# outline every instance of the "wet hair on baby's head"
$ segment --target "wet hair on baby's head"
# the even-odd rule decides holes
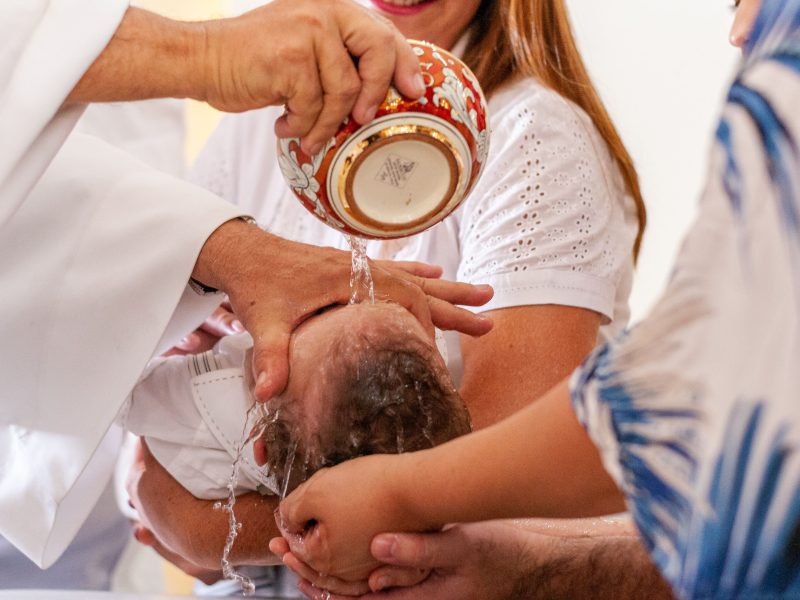
[[[356,457],[374,454],[390,454],[427,449],[470,432],[471,424],[467,409],[454,387],[443,361],[434,348],[401,332],[382,328],[380,332],[350,333],[333,342],[330,349],[331,361],[320,368],[326,384],[326,409],[318,430],[311,435],[304,434],[290,411],[275,415],[266,424],[263,435],[266,446],[268,475],[275,477],[279,490],[287,494],[319,469],[332,466]]]

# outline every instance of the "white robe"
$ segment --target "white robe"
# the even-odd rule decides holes
[[[127,0],[4,0],[0,7],[0,296],[0,532],[43,568],[53,563],[71,540],[109,479],[120,434],[111,424],[148,359],[194,326],[213,307],[214,299],[195,296],[185,285],[204,240],[222,223],[243,213],[209,193],[154,170],[95,138],[70,132],[82,111],[80,107],[61,108],[66,96],[108,42],[127,8]]]

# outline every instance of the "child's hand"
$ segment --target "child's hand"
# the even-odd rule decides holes
[[[376,534],[387,531],[424,531],[441,527],[424,522],[414,512],[405,499],[410,470],[408,466],[410,455],[378,455],[359,458],[317,473],[282,502],[277,516],[278,526],[289,544],[292,553],[319,573],[349,581],[364,580],[380,564],[370,554],[370,543]]]
[[[189,334],[174,347],[163,354],[163,356],[198,354],[212,349],[221,338],[230,335],[243,332],[244,327],[233,312],[229,302],[225,301],[195,331]]]

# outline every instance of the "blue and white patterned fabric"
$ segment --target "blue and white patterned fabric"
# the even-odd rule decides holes
[[[800,204],[800,0],[765,0],[740,70],[728,96],[712,152],[707,186],[701,199],[698,218],[684,242],[668,288],[649,317],[614,344],[599,348],[572,377],[574,410],[601,451],[605,465],[627,496],[628,506],[657,565],[681,598],[751,598],[800,597]]]

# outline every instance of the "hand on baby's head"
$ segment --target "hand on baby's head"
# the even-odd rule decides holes
[[[284,399],[281,410],[284,416],[272,420],[264,432],[269,467],[289,493],[319,470],[359,457],[351,466],[376,457],[367,455],[392,454],[427,449],[469,432],[471,428],[468,414],[432,341],[424,336],[408,335],[409,331],[380,320],[367,327],[351,327],[331,344],[326,355],[330,358],[319,365],[317,385],[309,388],[319,395],[314,402],[309,395],[296,404]],[[345,527],[352,542],[333,556],[325,552],[327,535],[332,531],[330,523],[297,523],[291,532],[279,518],[278,524],[294,551],[301,547],[310,553],[303,558],[320,560],[313,566],[329,575],[349,581],[363,580],[379,563],[370,555],[369,544],[375,532],[370,522],[334,523],[333,528]],[[405,519],[402,511],[394,511],[394,520],[387,515],[392,512],[393,498],[386,483],[391,476],[379,463],[363,482],[368,492],[354,491],[352,498],[340,497],[335,500],[348,506],[378,502],[384,518],[401,528],[417,526]],[[322,502],[330,501],[323,484],[312,486],[312,494]],[[305,414],[297,410],[298,405],[308,407]],[[336,469],[323,475],[339,473]]]
[[[356,305],[341,308],[324,323],[312,324],[293,343],[290,361],[292,369],[288,391],[268,404],[268,415],[262,423],[261,443],[267,471],[275,480],[277,493],[284,496],[320,469],[332,466],[352,458],[373,454],[391,454],[429,448],[470,431],[469,416],[434,345],[421,328],[414,328],[412,315],[396,305]]]

